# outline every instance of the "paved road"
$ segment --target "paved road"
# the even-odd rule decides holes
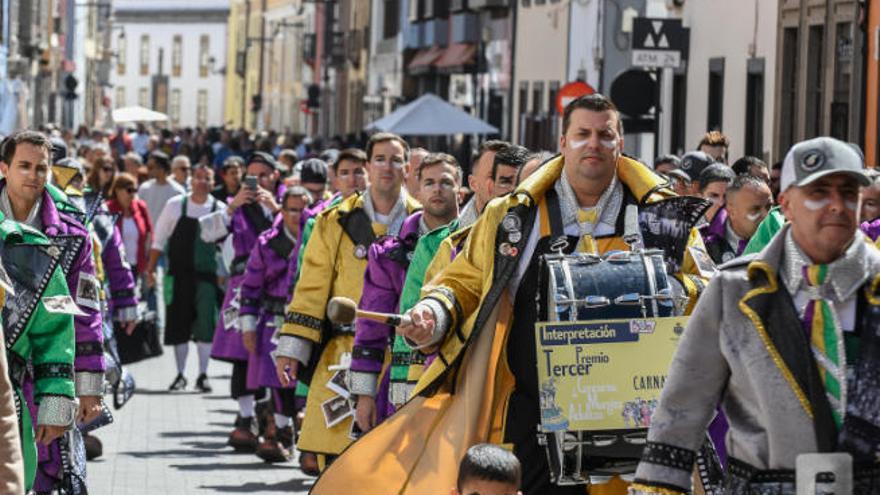
[[[88,464],[89,492],[95,495],[116,494],[136,495],[143,494],[175,495],[181,494],[228,493],[306,494],[314,481],[299,471],[294,462],[270,465],[251,454],[236,454],[225,444],[238,407],[228,396],[228,381],[232,366],[213,360],[208,372],[215,392],[205,395],[189,390],[170,394],[166,390],[174,375],[173,353],[167,347],[164,356],[130,366],[139,390],[121,411],[115,411],[115,422],[97,431],[95,435],[103,441],[104,456]],[[197,372],[195,348],[191,348],[187,376],[192,388]]]

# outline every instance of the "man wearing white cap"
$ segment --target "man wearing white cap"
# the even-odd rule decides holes
[[[877,493],[880,481],[875,462],[880,442],[880,338],[880,253],[870,246],[858,228],[860,186],[868,184],[862,157],[853,146],[831,138],[817,138],[794,145],[784,161],[781,178],[781,209],[789,221],[761,252],[724,265],[700,298],[673,359],[657,411],[653,415],[648,440],[631,493],[642,494],[689,492],[695,456],[719,402],[731,426],[726,437],[728,464],[723,493],[795,493],[795,463],[800,454],[845,452],[853,456],[853,493]]]

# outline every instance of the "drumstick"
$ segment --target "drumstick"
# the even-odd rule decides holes
[[[411,319],[406,315],[399,315],[367,311],[359,309],[354,301],[348,298],[342,297],[334,297],[329,302],[327,308],[327,315],[331,322],[335,324],[350,324],[354,322],[356,318],[366,319],[379,322],[393,326],[411,325]]]

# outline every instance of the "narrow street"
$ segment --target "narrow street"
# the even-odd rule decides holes
[[[314,479],[304,476],[293,463],[268,465],[252,454],[237,454],[225,443],[235,415],[235,404],[228,396],[228,379],[232,368],[224,363],[213,361],[209,370],[214,392],[206,396],[191,390],[197,372],[195,359],[190,360],[188,391],[171,394],[165,390],[173,377],[173,354],[167,350],[161,357],[130,366],[138,385],[137,393],[114,418],[116,422],[95,432],[104,444],[104,455],[88,464],[88,480],[91,493],[98,495],[111,494],[188,494],[257,492],[271,494],[306,494]]]

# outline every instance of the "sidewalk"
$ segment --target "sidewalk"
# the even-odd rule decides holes
[[[129,366],[138,386],[137,392],[121,410],[114,412],[115,422],[94,433],[104,444],[103,457],[88,463],[88,485],[93,495],[118,494],[176,494],[233,493],[306,494],[314,479],[302,474],[293,462],[282,464],[266,464],[252,454],[237,454],[225,444],[238,408],[228,395],[231,365],[215,361],[210,362],[209,373],[214,392],[205,396],[192,391],[197,373],[197,356],[195,348],[191,348],[186,376],[189,381],[188,390],[170,394],[167,389],[174,376],[174,360],[171,348],[166,347],[164,356]]]

